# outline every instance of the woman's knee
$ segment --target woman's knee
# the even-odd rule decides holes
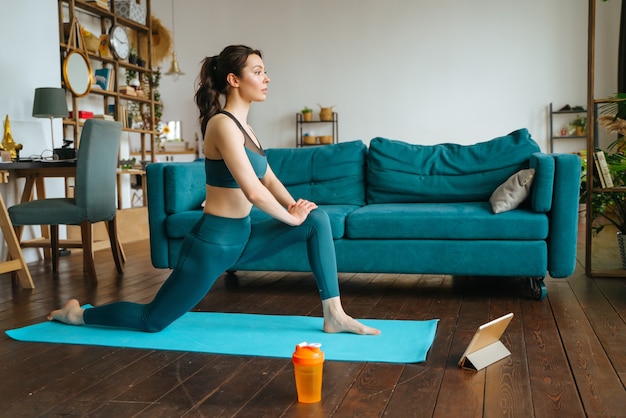
[[[325,211],[318,209],[311,211],[304,223],[317,227],[330,227],[330,220],[327,213]]]
[[[144,331],[150,333],[155,333],[160,332],[166,328],[167,326],[171,324],[171,321],[166,323],[162,321],[156,320],[153,318],[149,318],[145,321],[144,326]]]

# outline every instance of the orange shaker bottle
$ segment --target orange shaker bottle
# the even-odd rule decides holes
[[[302,403],[315,403],[321,401],[322,381],[324,357],[324,353],[320,349],[321,343],[310,343],[302,342],[296,346],[295,351],[292,356],[292,360],[294,367],[295,379],[298,398],[298,401]]]

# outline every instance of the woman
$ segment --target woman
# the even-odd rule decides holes
[[[246,121],[251,103],[265,101],[269,81],[260,52],[240,45],[226,47],[218,56],[206,58],[203,62],[195,100],[200,112],[200,121],[204,139],[206,182],[206,199],[203,216],[186,238],[176,266],[151,303],[145,304],[118,302],[84,310],[76,299],[70,300],[63,308],[51,312],[48,318],[66,323],[129,328],[149,332],[158,332],[194,307],[206,294],[220,275],[234,265],[266,257],[292,244],[306,240],[310,265],[320,292],[324,318],[323,329],[327,332],[348,332],[360,334],[379,334],[378,330],[363,325],[346,314],[340,302],[334,247],[328,216],[312,202],[303,199],[295,200],[271,170],[260,143]],[[270,215],[274,219],[253,225],[249,216],[253,204]],[[223,94],[225,98],[223,109],[220,101]]]

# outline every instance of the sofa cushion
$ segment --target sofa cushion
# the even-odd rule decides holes
[[[489,202],[445,203],[393,204],[375,204],[364,206],[350,213],[346,221],[346,238],[353,239],[438,239],[463,240],[483,239],[492,240],[530,240],[545,239],[548,235],[548,216],[544,214],[522,209],[517,209],[497,215],[493,215]]]
[[[535,169],[531,168],[518,171],[508,179],[494,191],[489,200],[493,211],[496,214],[511,210],[516,208],[529,196],[535,172]]]
[[[382,138],[375,138],[371,141],[368,154],[367,187],[367,203],[467,202],[487,201],[494,190],[515,172],[529,167],[530,155],[541,150],[526,129],[520,129],[502,137],[471,145],[450,144],[420,145]]]
[[[282,181],[294,198],[303,198],[324,205],[357,205],[361,206],[365,204],[365,167],[367,148],[361,140],[353,141],[317,147],[297,148],[278,148],[266,150],[269,163],[278,178]]]
[[[360,206],[354,205],[319,205],[319,209],[323,210],[328,214],[331,226],[332,234],[334,240],[344,238],[346,221],[347,216],[354,211],[360,208]],[[253,223],[259,222],[270,219],[271,217],[254,206],[251,213],[251,218]]]
[[[184,238],[191,230],[197,221],[198,221],[204,212],[200,209],[195,209],[173,214],[168,217],[165,222],[166,232],[168,238]],[[319,208],[327,213],[330,220],[333,237],[333,239],[340,239],[344,237],[346,221],[347,216],[355,210],[359,209],[361,206],[351,205],[320,205]],[[250,215],[252,223],[257,223],[271,219],[271,217],[256,207],[253,207]]]
[[[201,162],[185,163],[166,163],[164,174],[165,206],[165,211],[171,214],[200,208],[201,204],[205,197],[205,181],[204,164],[202,160]]]

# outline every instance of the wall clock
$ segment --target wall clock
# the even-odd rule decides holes
[[[113,25],[110,30],[109,33],[110,44],[111,50],[115,57],[119,59],[124,60],[128,58],[130,51],[130,45],[128,36],[124,28],[118,25]]]

